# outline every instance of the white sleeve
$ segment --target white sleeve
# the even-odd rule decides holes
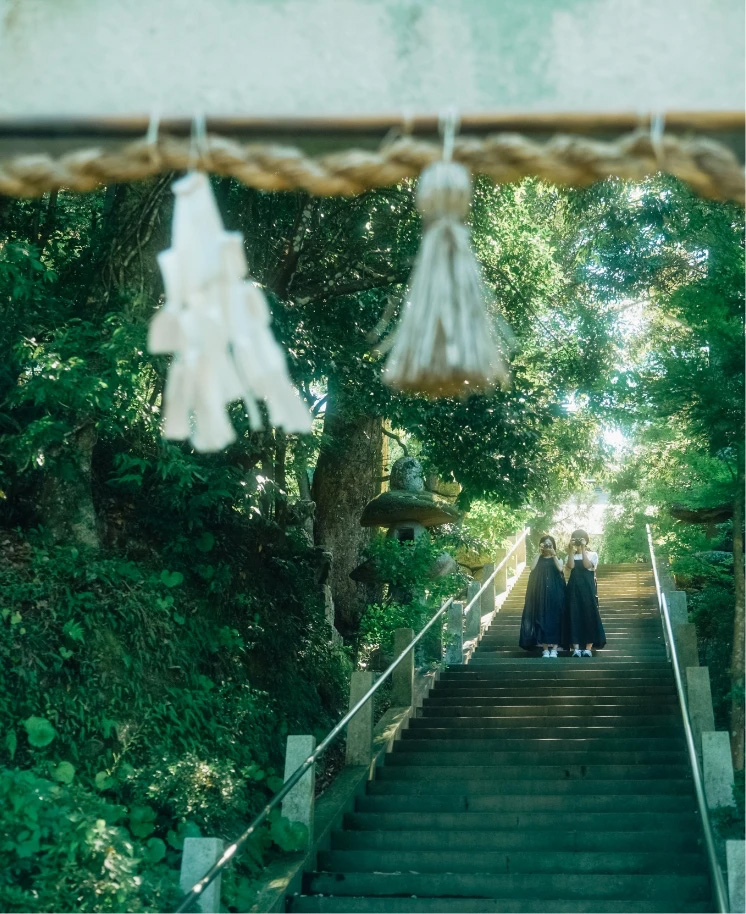
[[[597,552],[588,552],[588,556],[591,561],[593,565],[594,571],[598,566],[599,562],[599,558]]]

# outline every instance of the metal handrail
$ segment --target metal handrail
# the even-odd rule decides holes
[[[717,858],[714,836],[710,820],[694,738],[687,707],[682,675],[666,598],[661,589],[650,525],[646,524],[647,536],[654,576],[657,597],[665,632],[670,648],[669,660],[672,664],[679,701],[681,709],[687,747],[693,775],[696,796],[702,823],[709,866],[718,914],[726,914],[729,910],[728,894],[721,868]]]
[[[238,839],[228,846],[218,860],[199,881],[194,884],[175,909],[175,914],[181,914],[189,910],[191,906],[237,854],[265,820],[310,769],[321,755],[351,720],[357,714],[426,633],[454,602],[454,598],[450,597],[441,606],[435,614],[402,652],[376,680],[371,687],[335,726],[310,755],[288,778],[282,787],[261,810]],[[515,543],[464,609],[464,613],[473,606],[526,537],[530,529],[524,528]]]

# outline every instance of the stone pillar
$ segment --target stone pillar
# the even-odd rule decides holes
[[[306,773],[285,798],[282,802],[282,815],[292,822],[300,823],[306,826],[308,832],[307,847],[311,844],[314,831],[315,769],[315,764]],[[287,737],[284,776],[285,782],[303,764],[316,748],[316,739],[310,735],[291,735]]]
[[[725,731],[706,731],[701,734],[702,744],[702,763],[704,786],[708,808],[713,809],[721,807],[733,807],[735,803],[733,795],[734,777],[729,734]]]
[[[689,622],[688,616],[687,597],[686,593],[682,591],[665,592],[665,595],[672,627],[675,633],[676,625],[683,625]]]
[[[525,564],[527,559],[526,556],[526,539],[524,536],[520,541],[517,548],[516,553],[516,560],[518,564]],[[522,537],[523,531],[521,531],[516,537]]]
[[[496,580],[493,580],[484,590],[480,599],[481,601],[480,616],[495,611],[496,586]],[[483,581],[486,581],[495,569],[494,563],[489,563],[484,566],[483,573]],[[505,589],[506,585],[502,588]]]
[[[729,911],[733,914],[742,914],[746,909],[745,886],[745,868],[746,842],[742,840],[728,839],[726,843],[727,871],[727,879],[729,899]]]
[[[709,672],[708,667],[690,666],[685,669],[687,694],[687,703],[690,721],[693,732],[695,744],[700,760],[702,756],[702,747],[701,734],[706,731],[715,731],[715,726]]]
[[[465,622],[464,635],[464,639],[468,641],[479,637],[481,629],[481,596],[467,612]],[[481,585],[477,581],[473,581],[468,585],[467,592],[467,605],[472,601],[478,592]]]
[[[507,565],[505,565],[497,574],[494,581],[495,591],[498,595],[506,592],[507,588]],[[503,561],[507,553],[507,550],[502,548],[497,550],[496,557],[496,565]],[[492,565],[490,572],[494,569],[495,565]]]
[[[395,707],[410,707],[413,702],[414,672],[414,649],[411,649],[395,669],[392,674],[392,681],[391,704]],[[394,657],[398,657],[411,642],[415,634],[412,628],[403,627],[395,629],[394,636]]]
[[[185,893],[189,892],[192,888],[220,858],[224,851],[224,843],[222,839],[216,838],[203,838],[187,837],[184,841],[180,874],[180,888]],[[221,887],[221,874],[202,892],[197,903],[198,909],[205,914],[216,914],[221,911],[220,899]]]
[[[699,661],[697,644],[696,627],[693,623],[685,623],[687,624],[673,626],[676,650],[678,656],[680,669],[683,675],[685,691],[687,687],[686,669],[690,667],[699,667]]]
[[[448,610],[447,640],[446,649],[446,663],[451,664],[461,664],[463,661],[463,603],[453,602]]]
[[[373,718],[373,704],[369,699],[362,708],[351,720],[347,727],[346,754],[346,764],[352,766],[369,766],[372,758]],[[372,686],[374,681],[374,673],[369,671],[356,671],[352,673],[350,685],[350,710]]]

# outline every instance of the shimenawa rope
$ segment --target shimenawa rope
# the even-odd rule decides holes
[[[204,138],[196,164],[191,140],[162,136],[155,142],[146,138],[111,152],[95,148],[82,149],[55,158],[46,154],[26,154],[0,162],[0,194],[16,197],[36,197],[62,187],[85,193],[105,184],[144,179],[168,171],[184,171],[192,167],[233,178],[261,190],[304,190],[316,196],[353,195],[415,177],[441,156],[439,144],[404,136],[389,142],[377,151],[354,149],[312,157],[293,147],[259,143],[243,144],[214,134]],[[455,143],[452,157],[474,173],[486,175],[497,183],[512,183],[530,175],[553,183],[582,186],[610,176],[637,181],[662,169],[682,180],[701,196],[744,203],[744,172],[737,158],[726,146],[705,137],[666,135],[653,141],[648,129],[640,129],[608,142],[560,133],[544,144],[515,133],[498,133],[482,137],[461,136]]]

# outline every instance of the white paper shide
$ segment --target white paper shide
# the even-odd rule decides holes
[[[225,231],[207,175],[195,171],[174,183],[175,200],[171,247],[157,255],[166,290],[165,306],[151,320],[148,343],[150,353],[172,353],[174,357],[169,370],[163,398],[163,433],[166,438],[179,440],[190,439],[196,451],[218,451],[237,439],[228,414],[228,405],[239,398],[244,402],[252,430],[262,429],[263,422],[256,401],[265,400],[271,424],[289,432],[310,433],[312,418],[289,380],[284,353],[271,332],[269,307],[263,292],[249,279],[241,233]]]

